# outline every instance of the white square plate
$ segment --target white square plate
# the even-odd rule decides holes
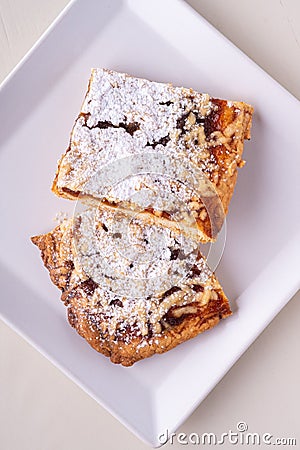
[[[0,236],[1,302],[0,311],[3,318],[71,378],[143,440],[154,446],[159,444],[158,436],[167,429],[174,430],[196,407],[298,289],[300,280],[299,189],[300,145],[298,136],[300,112],[300,103],[258,67],[182,1],[178,0],[78,0],[71,4],[3,85],[0,94],[0,111],[1,229]],[[246,144],[245,153],[247,164],[240,174],[227,222],[228,231],[225,252],[218,270],[218,275],[236,313],[215,328],[167,353],[138,363],[132,369],[115,366],[91,349],[66,323],[65,308],[59,300],[59,292],[50,282],[36,249],[28,240],[31,235],[49,231],[54,226],[53,218],[58,210],[72,210],[74,204],[54,197],[50,190],[57,160],[68,144],[69,134],[84,95],[91,67],[106,67],[159,81],[169,81],[220,97],[247,101],[256,107],[251,142]]]

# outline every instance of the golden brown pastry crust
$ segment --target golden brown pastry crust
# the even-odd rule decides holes
[[[94,294],[99,285],[75,268],[72,251],[72,228],[69,221],[61,224],[50,233],[32,238],[32,242],[40,249],[43,261],[49,272],[51,280],[62,292],[61,300],[66,304],[69,323],[97,351],[109,357],[113,363],[119,363],[125,366],[129,366],[140,360],[158,353],[163,353],[183,342],[216,325],[221,319],[231,315],[229,303],[213,273],[204,283],[198,283],[194,299],[186,305],[173,305],[164,316],[163,320],[164,326],[159,333],[154,333],[150,330],[146,335],[136,334],[134,330],[123,331],[118,335],[110,335],[104,327],[100,310],[95,310],[93,302]],[[202,292],[209,293],[208,301],[203,302]],[[185,313],[178,316],[179,308],[184,308]],[[207,286],[211,289],[206,291]]]
[[[134,144],[134,136],[145,131],[145,135],[150,136],[145,151],[151,148],[171,155],[176,159],[186,158],[197,167],[207,178],[215,191],[216,197],[206,196],[205,190],[201,187],[201,197],[197,194],[181,194],[192,213],[198,228],[198,237],[203,242],[214,241],[223,223],[235,186],[238,168],[244,165],[242,158],[244,140],[249,139],[253,109],[250,105],[242,102],[220,100],[196,92],[191,89],[178,88],[165,84],[154,83],[107,70],[93,69],[86,98],[71,134],[70,146],[59,162],[55,179],[52,188],[53,192],[59,196],[73,200],[79,197],[83,200],[89,196],[97,198],[107,205],[136,209],[134,202],[122,198],[122,194],[112,193],[107,199],[99,195],[92,189],[85,193],[85,183],[88,183],[97,160],[102,155],[106,140],[111,143],[111,148],[104,149],[112,155],[112,159],[106,158],[106,163],[110,163],[115,158],[120,158],[122,154],[115,156],[115,149],[120,139],[124,139],[124,147],[133,145],[133,154],[140,151],[140,141]],[[146,110],[146,114],[152,114],[158,120],[170,116],[170,122],[165,131],[166,136],[156,137],[155,126],[143,129],[143,121],[139,115],[129,111],[133,118],[130,123],[119,123],[118,118],[113,122],[114,116],[109,112],[99,113],[99,99],[96,90],[102,78],[115,85],[113,90],[104,92],[103,97],[112,102],[111,109],[115,100],[114,89],[127,93],[129,98],[135,94],[126,85],[137,83],[137,88],[142,84],[150,93],[152,86],[164,92],[154,98],[151,111]],[[168,210],[162,206],[160,209],[148,208],[148,212],[164,219],[165,225],[169,227],[176,227],[176,222]],[[160,95],[165,95],[168,101],[160,101]],[[174,114],[177,118],[176,126],[172,122]],[[126,113],[126,100],[125,105],[121,113]],[[175,111],[173,107],[175,103],[179,105]],[[141,182],[147,185],[149,178]],[[128,99],[128,108],[133,106]],[[89,106],[97,104],[94,110]],[[108,129],[111,133],[107,139]],[[114,145],[112,135],[116,140]]]

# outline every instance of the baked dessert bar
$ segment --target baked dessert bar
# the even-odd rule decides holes
[[[220,320],[231,314],[229,303],[219,283],[199,251],[198,244],[185,236],[157,224],[155,217],[149,216],[147,221],[139,214],[130,214],[107,207],[87,208],[70,219],[65,220],[50,233],[32,238],[32,242],[40,248],[43,261],[50,274],[51,280],[62,292],[61,298],[66,306],[69,322],[76,330],[92,347],[110,358],[112,362],[128,366],[153,354],[166,352],[181,343],[216,325]]]
[[[57,172],[52,189],[57,195],[70,199],[96,199],[107,205],[142,211],[160,218],[160,225],[177,228],[180,221],[195,224],[199,240],[203,242],[214,240],[223,223],[237,178],[237,169],[245,164],[242,158],[244,140],[249,139],[253,107],[243,102],[220,100],[190,89],[154,82],[105,69],[93,69],[86,96],[72,131],[69,147],[59,162]],[[185,208],[189,213],[178,214]],[[102,179],[106,173],[106,184]]]

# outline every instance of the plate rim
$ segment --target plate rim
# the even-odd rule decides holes
[[[150,441],[141,434],[138,429],[134,428],[129,424],[113,410],[92,393],[85,384],[57,361],[35,341],[30,338],[21,329],[16,326],[6,317],[0,312],[0,316],[5,323],[21,336],[58,368],[74,382],[78,385],[89,395],[93,398],[122,423],[143,441],[149,445],[159,446],[157,440]],[[55,29],[57,25],[78,0],[70,0],[67,4],[34,44],[4,79],[0,86],[0,96],[2,91],[13,78],[14,76],[30,58],[41,44]],[[219,37],[226,40],[235,50],[245,57],[271,80],[284,91],[284,93],[294,100],[300,105],[299,100],[262,68],[249,57],[231,41],[218,30],[199,13],[195,11],[192,7],[183,0],[173,0],[173,4],[183,8],[188,13],[193,13],[196,18],[209,26],[215,34],[219,35]],[[203,400],[197,400],[188,413],[182,417],[182,420],[174,426],[175,430],[184,421]],[[249,347],[249,345],[242,349],[240,354],[236,359],[223,373],[220,379],[224,376],[232,366]],[[279,313],[282,308],[289,300],[291,297],[290,295],[288,300],[283,300],[281,308],[273,313],[273,317],[265,326]],[[300,235],[296,235],[292,239],[298,242]],[[123,0],[123,3],[129,4],[129,0]],[[263,330],[265,327],[257,333],[257,337]],[[282,249],[286,249],[287,243]],[[297,291],[297,287],[295,287],[295,292]]]

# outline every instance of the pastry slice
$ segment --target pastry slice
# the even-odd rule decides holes
[[[138,214],[129,214],[109,208],[98,207],[87,209],[75,215],[73,219],[65,220],[50,233],[32,238],[32,242],[40,248],[43,261],[50,274],[51,280],[62,292],[61,298],[66,305],[69,322],[76,330],[95,350],[111,358],[111,362],[129,366],[142,359],[157,353],[162,353],[214,326],[222,319],[231,314],[230,305],[217,279],[208,266],[195,241],[157,224],[155,217],[149,216],[147,221]]]
[[[96,200],[107,206],[142,212],[160,218],[160,224],[178,231],[182,223],[188,229],[195,229],[201,242],[213,241],[221,227],[235,186],[238,167],[245,165],[242,156],[244,140],[249,139],[253,107],[243,102],[220,100],[190,89],[154,82],[105,69],[93,69],[85,99],[72,131],[69,147],[60,160],[52,189],[58,195],[69,199]]]

